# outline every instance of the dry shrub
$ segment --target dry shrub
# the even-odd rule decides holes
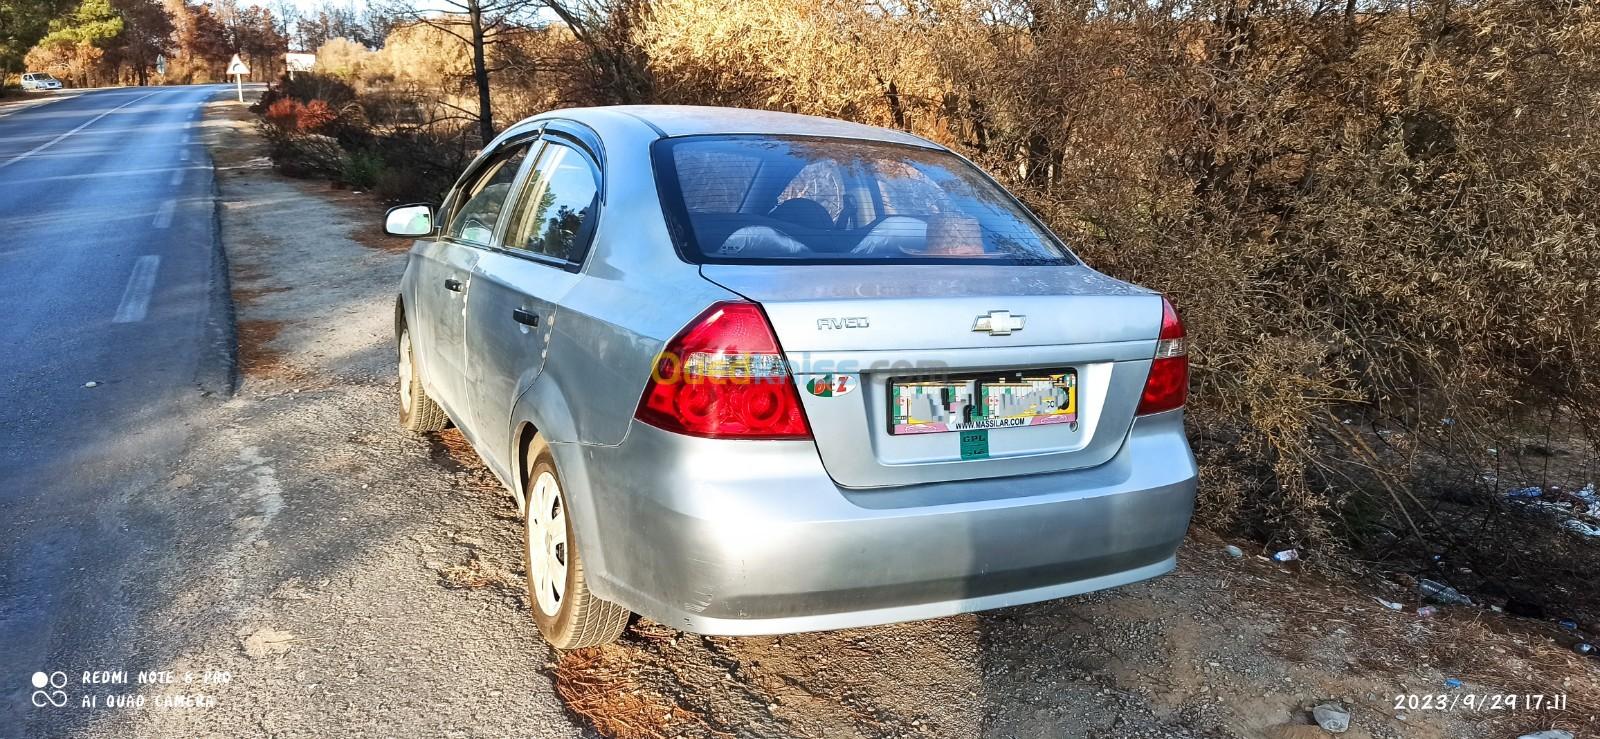
[[[283,98],[270,103],[266,108],[263,117],[269,124],[283,131],[293,131],[298,130],[302,106],[300,102],[292,98]]]
[[[325,100],[314,99],[304,104],[299,110],[297,117],[297,124],[298,130],[306,132],[319,132],[329,128],[340,117]]]

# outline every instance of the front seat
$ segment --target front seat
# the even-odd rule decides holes
[[[797,197],[785,201],[779,204],[768,213],[768,217],[797,225],[807,229],[820,230],[828,230],[834,226],[833,218],[825,207],[816,201],[805,197]]]

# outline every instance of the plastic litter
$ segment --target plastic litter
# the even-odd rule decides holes
[[[1587,537],[1600,537],[1600,526],[1573,518],[1562,521],[1562,527],[1580,534]]]
[[[1574,739],[1574,735],[1567,731],[1556,729],[1552,729],[1521,735],[1517,739]]]
[[[1581,642],[1573,646],[1573,651],[1581,655],[1593,655],[1597,649],[1592,644],[1585,642]]]
[[[1401,603],[1389,601],[1377,597],[1373,598],[1381,605],[1390,610],[1398,611],[1402,611],[1404,608]]]
[[[1448,689],[1457,689],[1462,687],[1463,683],[1460,679],[1454,678],[1447,678],[1444,682],[1444,686]]]
[[[1351,716],[1349,711],[1338,703],[1329,702],[1316,705],[1312,711],[1313,718],[1322,729],[1331,733],[1342,733],[1348,730]]]
[[[1273,560],[1281,563],[1284,562],[1294,561],[1299,559],[1299,555],[1297,549],[1288,549],[1275,553],[1272,557]]]
[[[1535,486],[1513,489],[1504,493],[1507,499],[1532,507],[1543,509],[1559,520],[1559,526],[1586,537],[1600,537],[1600,494],[1597,494],[1595,484],[1591,482],[1579,490],[1568,492],[1557,486],[1542,488]]]
[[[1242,558],[1244,554],[1242,550],[1238,547],[1233,545],[1228,545],[1224,547],[1224,549],[1228,556],[1235,559]]]
[[[1417,612],[1418,617],[1423,618],[1430,618],[1438,614],[1438,608],[1431,606],[1423,606],[1418,609]]]
[[[1427,579],[1421,579],[1418,583],[1418,592],[1426,599],[1445,604],[1458,605],[1472,605],[1473,601],[1450,586]]]
[[[1572,619],[1561,619],[1557,623],[1565,629],[1574,630],[1578,628],[1578,625],[1576,621]]]
[[[99,383],[95,381],[89,381],[84,383],[83,387],[88,388],[93,388],[98,387]]]

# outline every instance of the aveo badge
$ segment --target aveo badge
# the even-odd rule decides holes
[[[855,378],[849,375],[839,375],[828,374],[813,377],[805,383],[806,391],[817,397],[831,397],[844,395],[854,390],[858,384]]]

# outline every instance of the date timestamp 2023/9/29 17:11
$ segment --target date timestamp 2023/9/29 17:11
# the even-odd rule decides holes
[[[1420,711],[1436,710],[1443,711],[1465,710],[1470,711],[1561,711],[1567,709],[1567,695],[1563,693],[1541,694],[1494,693],[1476,693],[1469,691],[1451,691],[1453,692],[1395,694],[1394,699],[1394,709]]]

